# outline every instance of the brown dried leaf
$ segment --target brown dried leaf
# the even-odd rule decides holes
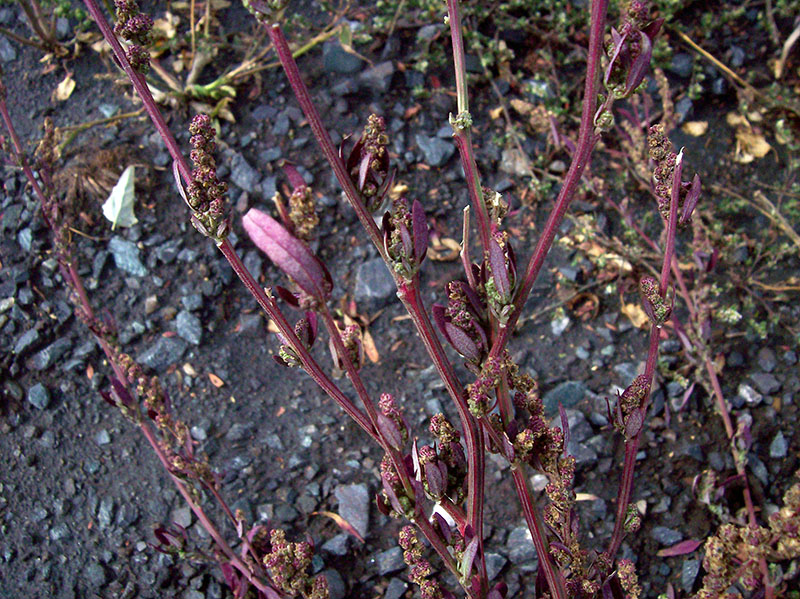
[[[70,97],[76,87],[76,83],[71,73],[67,73],[63,80],[58,85],[53,94],[53,101],[65,101]]]
[[[699,137],[703,135],[707,132],[709,124],[708,121],[691,121],[683,124],[681,128],[683,132],[694,137]]]
[[[365,354],[372,363],[378,363],[380,359],[380,355],[377,349],[373,338],[368,330],[364,330],[362,337],[362,345],[364,349]]]
[[[622,304],[621,311],[631,322],[636,328],[644,328],[650,321],[641,305],[637,303],[629,303],[627,304]]]
[[[747,163],[756,158],[763,158],[772,149],[770,145],[762,135],[750,129],[744,128],[739,128],[736,132],[737,145],[735,160],[738,162]]]
[[[330,518],[344,531],[358,539],[362,543],[366,542],[358,532],[350,523],[338,514],[330,511],[320,511],[318,512],[312,512],[312,515],[322,515]]]
[[[209,379],[214,386],[218,388],[223,387],[224,383],[218,376],[212,373],[208,374]]]
[[[427,256],[432,260],[446,262],[458,260],[461,252],[461,244],[452,238],[444,238],[438,237],[431,240],[428,250]]]

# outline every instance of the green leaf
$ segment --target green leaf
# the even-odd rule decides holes
[[[131,165],[124,170],[111,192],[108,198],[102,207],[104,216],[112,223],[112,231],[118,225],[122,227],[129,227],[134,225],[139,222],[134,213],[134,203],[135,199],[134,190],[134,173],[135,167]]]

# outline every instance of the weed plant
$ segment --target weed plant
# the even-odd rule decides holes
[[[699,176],[685,177],[684,152],[674,152],[662,125],[650,125],[646,140],[655,213],[665,227],[658,240],[644,239],[663,257],[654,274],[637,281],[643,310],[651,324],[644,369],[609,406],[609,417],[625,448],[611,538],[589,546],[576,511],[575,458],[566,450],[570,434],[565,410],[546,415],[537,382],[516,365],[507,346],[596,145],[614,126],[614,102],[634,96],[644,80],[662,21],[650,17],[647,1],[627,2],[615,27],[607,28],[608,0],[591,0],[580,131],[554,207],[533,249],[519,248],[505,221],[510,207],[502,195],[483,185],[474,153],[461,8],[457,0],[448,0],[446,15],[456,81],[456,109],[450,119],[471,203],[465,211],[460,252],[464,275],[445,284],[439,304],[424,305],[419,278],[428,252],[429,231],[423,202],[404,197],[387,200],[395,176],[388,150],[389,139],[382,116],[370,115],[353,147],[335,148],[284,37],[285,5],[277,0],[249,0],[244,3],[269,38],[318,145],[369,239],[390,270],[403,304],[459,416],[453,423],[440,413],[430,419],[428,430],[436,442],[422,445],[418,439],[426,433],[412,429],[391,388],[373,398],[364,383],[364,341],[360,327],[340,324],[329,306],[334,279],[309,245],[318,224],[310,189],[291,165],[284,168],[292,194],[276,198],[277,217],[253,208],[243,216],[241,227],[287,278],[264,289],[247,270],[227,237],[235,227],[226,200],[227,185],[217,176],[215,130],[209,115],[196,115],[189,126],[191,167],[169,130],[143,76],[150,66],[150,20],[132,0],[117,0],[113,29],[95,0],[85,0],[86,7],[134,87],[171,156],[177,192],[188,207],[193,227],[213,242],[278,330],[277,362],[305,372],[383,451],[378,509],[405,522],[397,538],[413,581],[424,599],[455,597],[500,599],[506,596],[506,584],[488,580],[483,520],[486,499],[484,473],[489,452],[505,460],[538,557],[539,568],[534,587],[524,595],[557,599],[592,597],[639,598],[643,593],[633,562],[619,557],[621,541],[639,530],[641,517],[631,499],[638,451],[646,421],[664,326],[672,321],[675,295],[694,301],[683,289],[675,252],[678,229],[690,226],[701,192]],[[70,246],[70,224],[76,215],[55,193],[52,175],[57,163],[54,128],[48,120],[33,166],[26,159],[0,88],[0,111],[10,135],[10,152],[27,175],[53,234],[53,247],[78,316],[102,347],[114,374],[102,397],[140,430],[213,542],[213,550],[202,550],[180,526],[161,527],[154,532],[162,552],[217,561],[234,596],[327,598],[327,579],[311,575],[312,546],[288,540],[284,531],[247,522],[243,514],[227,507],[218,478],[204,456],[196,454],[188,426],[174,413],[158,378],[148,375],[117,342],[115,326],[96,314],[80,278]],[[719,597],[736,581],[776,598],[787,586],[772,564],[796,558],[800,552],[800,486],[787,491],[784,508],[762,527],[750,500],[748,521],[727,525],[706,541],[705,576],[699,597]],[[359,402],[344,391],[312,348],[325,329],[335,369],[345,374]],[[743,477],[749,422],[726,423],[739,475]],[[710,360],[704,341],[700,310],[686,329],[701,362]],[[531,471],[544,475],[548,483],[538,502],[528,482]],[[225,528],[209,516],[209,499],[220,505],[227,521]],[[459,376],[446,344],[464,360],[468,377]],[[718,409],[724,417],[728,412],[722,399]]]

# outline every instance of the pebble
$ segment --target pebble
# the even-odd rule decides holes
[[[0,61],[7,63],[16,60],[17,56],[17,52],[13,46],[5,36],[0,36]]]
[[[160,371],[181,359],[187,348],[187,342],[178,337],[159,337],[150,347],[138,355],[137,361],[157,371]]]
[[[558,406],[560,402],[564,408],[575,408],[585,397],[587,390],[586,386],[582,382],[576,381],[565,381],[546,393],[543,399],[545,410],[548,415],[554,415],[558,414]]]
[[[759,393],[750,385],[743,383],[739,385],[737,392],[737,397],[744,401],[746,403],[751,406],[755,406],[759,404],[763,401],[763,396]]]
[[[358,268],[356,275],[355,292],[355,299],[358,304],[372,311],[382,307],[396,294],[396,287],[392,276],[382,259],[378,258],[362,263]]]
[[[761,348],[757,355],[757,363],[762,370],[768,373],[772,372],[777,367],[777,359],[773,350],[769,348]]]
[[[321,572],[321,575],[326,578],[328,585],[328,593],[329,599],[344,599],[346,596],[346,585],[340,574],[335,569],[327,569]]]
[[[330,73],[343,74],[347,75],[357,73],[362,69],[363,61],[358,57],[346,51],[338,41],[328,41],[323,46],[323,64],[326,71]]]
[[[385,576],[394,572],[400,571],[406,567],[403,557],[403,550],[399,547],[394,547],[385,551],[375,554],[370,558],[370,562],[376,566],[379,576]]]
[[[390,61],[384,61],[376,65],[361,72],[359,76],[359,81],[363,87],[375,92],[382,93],[386,93],[390,87],[392,78],[395,72],[394,64]]]
[[[398,578],[392,578],[389,583],[382,599],[400,599],[405,596],[408,586],[405,582]]]
[[[38,383],[29,388],[27,396],[28,402],[38,409],[43,410],[49,406],[50,400],[50,394],[47,388],[42,383]]]
[[[106,429],[102,429],[94,436],[95,443],[100,446],[107,445],[111,441],[109,433]]]
[[[681,53],[674,53],[669,70],[681,77],[686,78],[691,76],[693,68],[693,60],[691,54],[680,52]]]
[[[679,542],[683,539],[683,535],[678,531],[662,526],[655,526],[651,532],[651,537],[663,546],[668,547],[673,545]]]
[[[108,248],[114,259],[117,268],[135,276],[142,277],[148,274],[146,267],[142,263],[140,257],[140,251],[137,245],[120,237],[116,236],[109,241]]]
[[[324,543],[321,548],[324,551],[332,555],[343,557],[347,554],[351,536],[345,533],[339,533]]]
[[[336,488],[334,492],[339,504],[338,511],[339,515],[353,526],[354,529],[364,538],[366,538],[369,524],[369,513],[370,501],[369,492],[365,484],[352,484],[348,485],[341,485]]]
[[[775,436],[772,441],[769,448],[769,454],[771,458],[785,458],[788,452],[788,444],[781,430]]]
[[[106,571],[104,567],[96,561],[93,561],[85,568],[84,573],[85,577],[94,588],[99,588],[106,584],[107,580],[108,580]]]
[[[497,553],[487,553],[485,557],[488,581],[493,581],[499,574],[502,569],[508,561],[505,557]]]
[[[98,524],[101,530],[109,527],[113,519],[115,508],[114,499],[106,495],[100,502],[97,514],[98,520]]]
[[[560,337],[566,330],[569,326],[571,322],[570,318],[566,316],[561,317],[553,319],[550,323],[551,331],[555,337]]]
[[[68,338],[60,338],[33,356],[30,365],[34,370],[43,370],[48,368],[52,365],[67,352],[72,348],[72,344]]]
[[[772,374],[766,373],[755,373],[750,375],[750,378],[762,394],[771,394],[780,390],[782,384]]]
[[[424,161],[428,166],[437,167],[443,166],[452,157],[455,152],[455,147],[452,141],[446,141],[435,137],[431,137],[421,134],[415,134],[415,140],[424,157]]]
[[[508,559],[514,564],[518,565],[536,560],[536,553],[531,534],[527,526],[518,526],[512,530],[506,543],[506,547],[508,551]]]
[[[183,310],[177,314],[176,321],[176,330],[179,337],[195,345],[199,345],[202,338],[203,329],[199,318],[195,315],[187,310]]]
[[[259,182],[261,177],[259,173],[249,164],[242,154],[238,153],[234,153],[231,159],[231,170],[230,177],[235,185],[246,192],[251,193],[256,190],[256,186]]]
[[[198,310],[202,307],[203,303],[203,298],[202,294],[197,293],[194,293],[183,296],[181,299],[182,306],[187,310],[192,311]]]
[[[17,338],[14,347],[14,353],[18,355],[22,355],[29,349],[39,341],[40,337],[38,330],[35,327],[25,332]]]
[[[699,559],[688,559],[683,562],[681,569],[681,587],[686,594],[691,593],[699,572],[701,563]]]

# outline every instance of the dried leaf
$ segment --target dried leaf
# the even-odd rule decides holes
[[[431,260],[447,262],[458,260],[461,252],[461,245],[455,240],[451,238],[444,238],[438,237],[431,240],[428,250],[428,256]]]
[[[362,337],[362,344],[365,354],[372,363],[378,363],[380,359],[380,355],[375,345],[374,340],[368,330],[364,330]]]
[[[637,303],[629,303],[627,304],[622,304],[621,311],[631,322],[636,328],[643,328],[650,323],[650,319],[649,319],[641,305]]]
[[[708,121],[691,121],[685,123],[681,128],[683,132],[694,137],[699,137],[703,135],[707,132],[709,126]]]
[[[330,518],[344,531],[358,539],[362,543],[366,542],[358,532],[350,523],[338,514],[330,511],[320,511],[318,512],[312,512],[312,515],[322,515]]]
[[[501,117],[503,111],[503,107],[499,107],[492,109],[489,111],[489,115],[492,120],[495,120]]]
[[[739,128],[736,132],[737,145],[735,161],[745,163],[751,162],[755,158],[763,158],[772,149],[770,145],[762,135],[750,129],[744,128]]]
[[[218,376],[212,373],[208,374],[209,379],[214,386],[218,388],[223,387],[224,383]]]
[[[71,73],[67,73],[63,80],[59,83],[53,95],[54,101],[65,101],[70,97],[76,87],[76,83]]]
[[[102,206],[104,217],[112,223],[112,231],[118,225],[122,227],[130,227],[138,223],[134,210],[135,195],[134,184],[135,167],[131,165],[125,169],[114,186],[107,200]]]

